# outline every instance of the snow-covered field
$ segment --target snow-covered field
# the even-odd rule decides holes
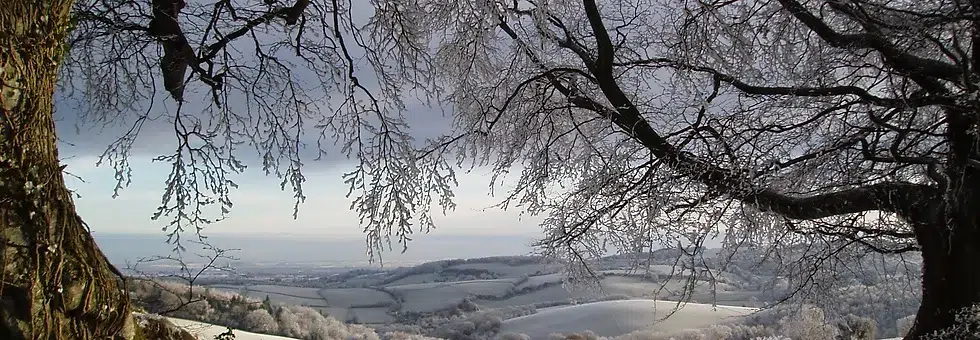
[[[227,331],[227,327],[213,325],[205,323],[177,318],[166,318],[177,326],[186,330],[195,336],[202,340],[212,340],[218,335]],[[254,333],[233,329],[233,333],[235,336],[235,340],[297,340],[292,338]]]
[[[393,322],[396,312],[432,313],[453,308],[466,298],[485,308],[501,308],[534,305],[540,309],[598,300],[607,295],[615,295],[622,298],[657,299],[676,299],[675,293],[684,289],[687,284],[684,279],[674,279],[663,282],[642,277],[644,270],[629,270],[622,268],[605,268],[599,272],[610,274],[601,280],[601,291],[570,290],[562,286],[562,277],[552,265],[491,260],[486,262],[474,261],[443,266],[438,263],[398,269],[385,274],[372,273],[345,278],[343,282],[327,283],[320,287],[334,287],[360,283],[358,288],[306,288],[272,285],[216,285],[211,288],[233,293],[243,293],[251,298],[263,299],[267,296],[274,302],[312,307],[342,320],[368,324],[381,324]],[[694,297],[702,300],[713,298],[735,305],[746,305],[746,292],[733,292],[729,284],[719,283],[714,294],[707,294],[711,287],[698,287]],[[661,274],[670,273],[671,269],[664,265],[651,265],[650,271]]]
[[[518,277],[525,274],[532,275],[536,273],[545,273],[554,270],[543,264],[528,264],[516,266],[512,266],[501,263],[492,263],[466,263],[453,266],[449,268],[456,269],[460,269],[483,270],[503,276],[508,277]]]
[[[401,307],[404,311],[421,312],[432,312],[453,306],[457,304],[467,297],[478,296],[504,296],[514,285],[514,280],[504,279],[502,280],[486,280],[468,281],[425,283],[395,286],[388,287],[388,289],[403,299]]]
[[[518,295],[502,300],[476,300],[476,303],[482,305],[494,308],[500,308],[510,306],[530,305],[539,303],[563,301],[574,299],[591,299],[598,298],[600,294],[584,290],[569,290],[559,285],[554,285]]]
[[[427,283],[435,281],[438,277],[438,275],[431,273],[423,273],[421,274],[411,275],[394,281],[389,284],[392,285],[399,285],[418,284]]]
[[[261,300],[267,296],[274,302],[292,305],[298,305],[311,307],[340,320],[355,320],[359,323],[376,324],[392,323],[394,319],[389,313],[398,303],[392,296],[378,289],[364,288],[330,288],[324,289],[268,285],[235,286],[231,285],[214,285],[210,287],[220,291],[238,294],[242,294],[248,297]],[[428,285],[432,283],[424,283]]]
[[[311,288],[271,285],[232,286],[228,285],[214,285],[215,288],[239,291],[251,291],[268,294],[291,296],[299,298],[316,299],[321,299],[317,288]]]
[[[521,333],[529,335],[533,339],[545,339],[552,333],[582,332],[589,330],[600,336],[612,337],[640,330],[649,330],[670,332],[703,327],[734,321],[757,310],[752,308],[722,306],[714,307],[702,304],[686,304],[666,320],[659,320],[667,315],[677,307],[676,302],[653,300],[623,300],[591,303],[547,309],[533,315],[515,318],[504,321],[501,333]],[[167,318],[171,322],[203,340],[209,340],[226,331],[226,327],[177,318]],[[296,340],[292,338],[254,333],[233,329],[236,340]]]
[[[328,307],[327,302],[319,294],[320,289],[314,288],[292,287],[288,286],[266,285],[237,286],[227,285],[213,285],[211,288],[221,291],[237,294],[241,294],[250,298],[261,300],[268,296],[273,301],[293,305],[301,305],[315,307]]]
[[[536,287],[547,284],[561,284],[563,275],[557,273],[543,275],[531,276],[525,282],[521,284],[516,287],[518,290],[523,289],[531,287]]]
[[[434,331],[427,334],[454,339],[458,334],[441,331],[473,328],[478,320],[493,320],[493,331],[478,334],[490,336],[510,333],[525,334],[534,339],[547,339],[551,333],[580,333],[590,331],[601,337],[613,338],[635,332],[669,334],[735,322],[758,310],[765,288],[757,283],[754,275],[744,280],[747,270],[713,271],[717,280],[713,286],[702,277],[693,288],[692,301],[715,302],[718,306],[694,303],[679,305],[672,300],[684,298],[679,294],[690,287],[686,273],[675,272],[678,277],[667,277],[672,271],[672,266],[659,264],[631,271],[624,261],[615,260],[596,271],[602,275],[598,291],[567,288],[561,285],[563,277],[552,266],[511,259],[478,259],[474,261],[440,261],[383,272],[318,278],[314,288],[291,287],[287,284],[211,285],[212,289],[243,294],[256,299],[268,298],[277,303],[308,306],[341,321],[384,330],[420,328]],[[173,318],[174,323],[187,326],[204,340],[210,340],[227,328]],[[236,331],[236,340],[283,339],[287,338]],[[475,303],[477,310],[457,308],[464,299]],[[884,334],[880,335],[894,336],[894,331]]]
[[[673,315],[669,314],[678,307],[676,302],[653,300],[621,300],[598,302],[547,309],[535,314],[506,320],[503,324],[502,333],[523,333],[534,339],[547,339],[550,333],[583,332],[589,330],[600,336],[612,337],[642,330],[663,331],[668,332],[705,327],[717,324],[736,321],[741,317],[758,311],[754,308],[724,306],[712,307],[711,305],[690,303],[682,306]],[[669,315],[665,320],[660,320]]]
[[[347,308],[361,306],[377,306],[385,304],[395,304],[394,299],[388,294],[379,290],[367,288],[340,288],[336,289],[322,289],[317,292],[329,307],[342,307]]]

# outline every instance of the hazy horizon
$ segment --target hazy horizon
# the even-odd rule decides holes
[[[208,242],[222,249],[240,249],[230,254],[243,262],[252,263],[315,263],[340,266],[355,265],[366,265],[369,259],[364,237],[346,236],[316,236],[297,234],[271,235],[267,233],[209,234]],[[386,251],[381,255],[386,263],[412,263],[453,258],[470,258],[494,256],[529,255],[533,250],[530,245],[537,237],[533,235],[483,235],[443,234],[435,233],[415,235],[403,254],[401,247],[393,242],[391,251]],[[127,261],[133,262],[142,257],[165,256],[171,254],[173,246],[166,243],[167,236],[163,233],[93,232],[96,242],[112,263],[124,267]],[[199,249],[189,243],[185,243],[189,253],[199,253]],[[194,239],[193,234],[189,233],[183,237]],[[193,258],[188,262],[199,262]]]

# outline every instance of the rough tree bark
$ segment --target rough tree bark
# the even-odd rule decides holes
[[[53,112],[53,96],[64,42],[68,32],[72,0],[0,0],[0,84],[2,91],[0,114],[0,234],[3,242],[0,251],[3,269],[0,273],[0,339],[133,339],[135,331],[128,298],[118,272],[108,263],[75,210],[70,193],[65,185],[58,157]]]
[[[980,113],[949,109],[947,115],[950,122],[946,132],[950,150],[946,165],[945,174],[949,181],[934,211],[923,218],[912,218],[923,259],[922,300],[912,329],[905,339],[919,339],[931,333],[956,326],[960,328],[949,336],[959,339],[980,339],[980,330],[977,324],[959,324],[955,314],[965,308],[980,306],[980,272],[976,266],[980,258],[980,193],[980,169],[975,163],[980,157],[980,137],[977,132],[980,124]]]
[[[980,257],[980,238],[977,233],[976,222],[972,225],[961,225],[951,231],[946,224],[933,224],[934,233],[919,236],[923,262],[922,289],[922,300],[912,329],[905,339],[920,339],[929,334],[955,326],[968,328],[955,331],[955,339],[980,339],[980,333],[975,329],[969,329],[973,325],[958,325],[954,313],[980,303],[980,271],[976,270],[976,262]]]

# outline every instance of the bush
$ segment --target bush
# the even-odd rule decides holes
[[[165,282],[138,281],[133,283],[132,290],[133,300],[143,304],[150,313],[157,313],[179,307],[189,297],[197,301],[183,306],[168,316],[204,322],[258,333],[280,335],[305,340],[345,339],[350,340],[379,340],[378,336],[372,329],[358,325],[348,325],[334,318],[325,316],[313,308],[302,306],[291,306],[248,298],[238,295],[206,290],[195,289],[192,295],[188,286]]]
[[[271,314],[266,309],[259,309],[249,312],[242,321],[242,328],[247,329],[253,332],[268,334],[273,334],[279,331],[279,324]]]
[[[980,340],[980,334],[978,334],[977,329],[980,329],[980,304],[960,309],[954,316],[955,324],[951,327],[931,333],[922,338],[928,340]]]
[[[299,324],[299,317],[288,308],[282,307],[284,308],[279,308],[279,312],[276,316],[279,324],[279,334],[289,337],[299,338],[306,335],[306,334]]]
[[[823,310],[819,308],[810,306],[801,306],[802,308],[796,315],[785,318],[780,322],[781,333],[795,340],[832,340],[836,338],[837,332],[836,328],[826,323]]]
[[[838,339],[843,340],[876,340],[876,335],[877,325],[875,321],[869,318],[861,317],[852,314],[848,314],[837,322],[838,335]]]

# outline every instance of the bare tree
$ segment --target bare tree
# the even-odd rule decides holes
[[[137,280],[137,284],[145,284],[159,291],[160,295],[173,298],[171,303],[162,303],[151,311],[156,314],[167,316],[187,308],[202,308],[208,305],[204,295],[206,288],[198,284],[205,274],[220,272],[227,274],[235,274],[234,268],[227,263],[222,262],[240,260],[229,254],[240,249],[225,249],[217,247],[205,241],[189,241],[200,247],[200,252],[190,253],[178,250],[169,255],[158,255],[138,258],[134,263],[127,263],[125,270],[131,274],[126,277],[130,280]],[[143,267],[152,267],[156,264],[176,269],[164,270],[156,269],[144,270]],[[139,299],[132,298],[133,302],[140,303]],[[174,286],[180,287],[174,290]]]
[[[833,278],[834,264],[848,261],[848,254],[921,252],[923,264],[921,304],[910,340],[956,324],[955,312],[980,302],[980,273],[973,264],[980,250],[980,116],[978,108],[978,4],[970,1],[836,0],[547,1],[428,1],[386,3],[376,10],[421,28],[414,49],[428,51],[448,94],[443,101],[454,111],[455,132],[435,141],[421,154],[426,163],[452,159],[492,168],[500,176],[518,170],[517,187],[504,197],[501,207],[517,206],[533,214],[547,214],[543,227],[548,234],[539,246],[570,264],[573,273],[589,275],[590,263],[610,247],[639,254],[661,246],[697,247],[709,239],[722,239],[729,249],[751,246],[781,249],[801,259],[794,285],[811,289]],[[383,199],[370,195],[357,206],[376,229],[404,220],[401,216],[363,208]],[[440,172],[407,172],[393,186],[409,192]]]
[[[279,176],[303,201],[302,136],[311,133],[337,141],[359,163],[346,177],[373,256],[394,237],[404,244],[414,230],[431,228],[430,206],[453,207],[451,185],[459,165],[486,166],[494,170],[493,184],[516,168],[516,188],[504,197],[501,208],[517,206],[532,214],[545,214],[543,249],[568,263],[573,274],[589,274],[589,263],[613,245],[621,252],[642,253],[659,246],[697,246],[711,238],[722,238],[730,249],[750,245],[792,250],[808,262],[797,285],[810,286],[847,252],[921,252],[924,265],[922,303],[909,339],[957,324],[954,312],[980,302],[980,277],[970,264],[980,250],[980,199],[973,193],[980,184],[976,46],[976,4],[965,1],[839,0],[743,0],[501,1],[377,1],[361,26],[350,2],[282,2],[81,0],[68,11],[71,2],[3,3],[0,24],[21,29],[3,37],[5,46],[31,46],[30,58],[3,54],[3,63],[41,72],[4,72],[4,160],[27,154],[2,178],[17,199],[3,201],[4,231],[16,225],[32,250],[43,249],[54,236],[22,223],[39,212],[22,207],[35,183],[46,183],[38,202],[70,202],[57,166],[49,97],[57,75],[46,67],[67,49],[61,82],[88,122],[107,124],[126,120],[133,127],[106,151],[104,160],[117,167],[120,189],[129,179],[127,156],[144,123],[164,116],[172,124],[179,147],[157,159],[174,165],[157,218],[169,217],[175,244],[183,230],[197,231],[231,208],[228,174],[244,170],[239,145],[249,143],[262,158],[264,172]],[[414,94],[430,105],[437,99],[454,113],[453,133],[427,141],[420,151],[408,128],[403,97]],[[4,296],[40,296],[57,277],[5,283]],[[75,239],[87,234],[70,208],[39,210],[69,212],[53,221]],[[101,257],[89,256],[77,267],[107,282],[109,270]],[[100,304],[128,310],[110,285],[87,284],[107,292]],[[121,329],[119,315],[97,326],[70,319],[93,332]],[[89,238],[63,250],[73,254],[97,253]],[[36,264],[7,244],[4,262]],[[8,325],[17,334],[48,334],[51,330],[26,331]],[[41,161],[41,178],[29,173]],[[34,316],[62,315],[45,310]],[[177,100],[176,109],[160,105]],[[23,73],[38,80],[21,81]]]
[[[0,1],[2,105],[0,124],[0,225],[3,237],[3,273],[0,333],[4,339],[69,338],[86,339],[133,338],[135,329],[121,274],[104,258],[75,209],[58,158],[53,99],[75,104],[81,122],[98,126],[126,125],[125,132],[99,158],[117,169],[117,192],[131,181],[129,158],[134,144],[148,121],[171,122],[177,148],[154,159],[173,165],[155,219],[169,218],[168,237],[178,251],[183,250],[180,237],[186,230],[198,235],[204,226],[225,216],[232,206],[228,193],[237,185],[227,175],[245,170],[239,147],[247,142],[258,153],[263,171],[277,176],[294,191],[297,205],[304,199],[301,150],[306,146],[303,135],[321,136],[315,144],[341,143],[345,155],[357,155],[361,166],[349,175],[353,184],[363,189],[366,178],[384,182],[406,167],[394,153],[409,150],[412,141],[404,130],[401,97],[403,86],[432,81],[423,76],[407,77],[389,66],[392,55],[367,43],[355,25],[350,2],[297,0],[288,4],[273,0],[259,4],[246,1],[120,0]],[[398,43],[398,35],[388,35],[372,41]],[[372,82],[360,82],[356,70],[365,69]],[[428,203],[410,202],[407,211]]]

